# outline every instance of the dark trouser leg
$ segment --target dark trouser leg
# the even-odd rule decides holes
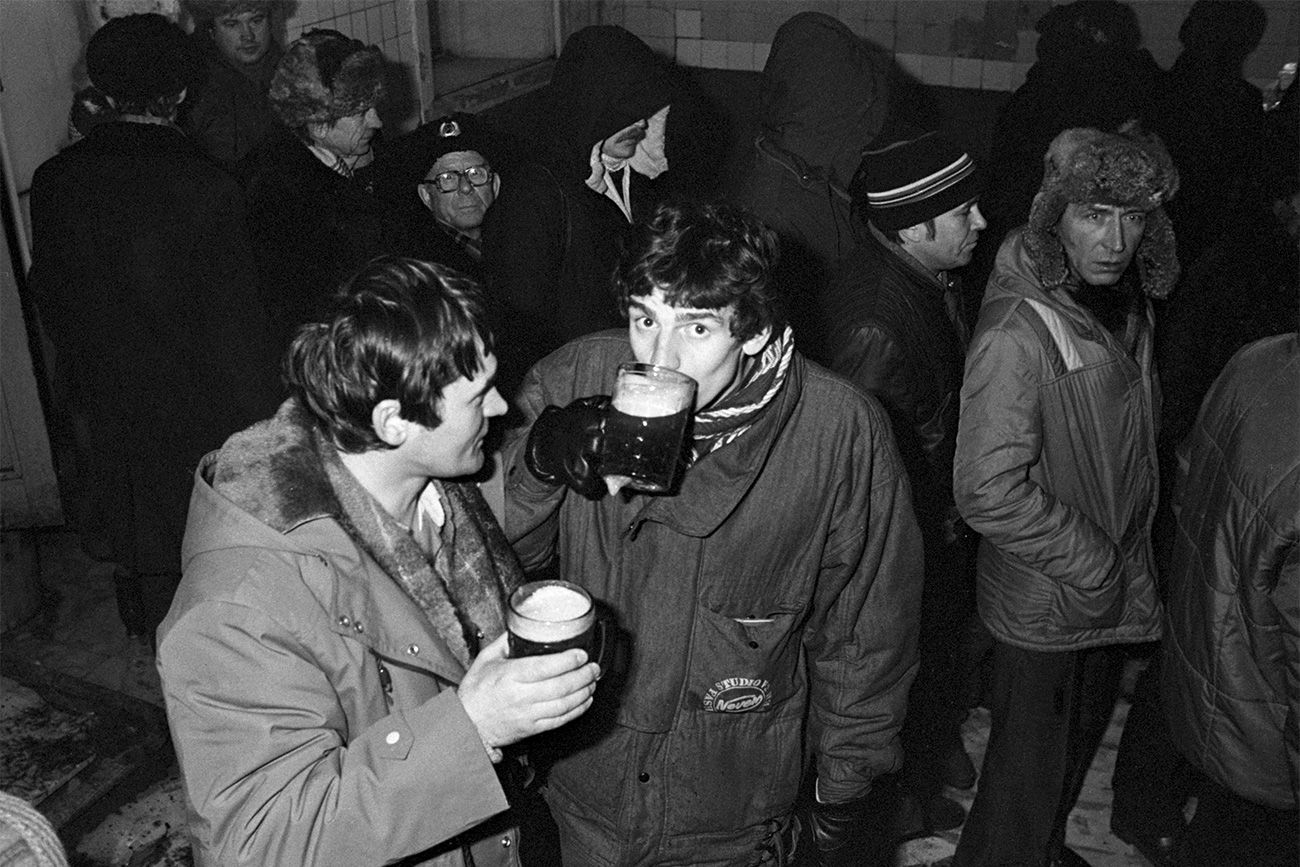
[[[156,629],[165,617],[169,609],[181,576],[175,573],[143,573],[138,576],[140,583],[146,634],[152,637]]]
[[[1077,652],[1072,695],[1069,701],[1069,731],[1067,736],[1066,771],[1049,849],[1049,857],[1056,857],[1064,846],[1067,821],[1082,789],[1088,770],[1109,725],[1118,693],[1126,656],[1121,647],[1110,646]]]
[[[119,616],[129,636],[138,637],[146,635],[149,630],[145,608],[144,594],[140,576],[124,567],[119,566],[114,569],[113,578],[115,594]]]
[[[1072,652],[1040,652],[1023,650],[995,641],[991,698],[992,725],[978,792],[960,838],[954,867],[1041,867],[1049,861],[1055,842],[1064,838],[1064,824],[1108,720],[1122,667],[1122,652],[1111,648]]]
[[[1134,835],[1152,840],[1162,837],[1178,837],[1184,823],[1183,810],[1188,794],[1188,772],[1185,760],[1172,743],[1160,697],[1160,671],[1161,655],[1158,649],[1136,683],[1132,702],[1118,749],[1112,781],[1113,796],[1111,822],[1112,830],[1119,834],[1122,828],[1126,838]]]
[[[1180,860],[1183,867],[1294,867],[1300,860],[1300,811],[1273,809],[1247,800],[1214,781],[1203,778],[1198,789],[1198,804],[1183,841]]]

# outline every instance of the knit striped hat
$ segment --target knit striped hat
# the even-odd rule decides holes
[[[981,174],[972,158],[957,144],[939,132],[928,131],[904,138],[864,151],[861,164],[850,186],[853,201],[876,228],[882,231],[895,231],[911,227],[949,211],[978,196],[983,185]]]

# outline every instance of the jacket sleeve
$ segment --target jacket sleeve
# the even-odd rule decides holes
[[[908,693],[917,671],[916,635],[919,621],[923,558],[920,534],[913,514],[909,487],[883,413],[876,412],[873,423],[861,432],[848,478],[838,493],[832,538],[828,540],[818,584],[816,608],[828,610],[824,627],[808,630],[807,649],[810,666],[809,742],[816,755],[818,795],[824,803],[840,803],[867,795],[876,776],[897,770],[903,758],[898,736],[904,718]]]
[[[1030,325],[1014,318],[1027,315],[1018,309],[1004,325],[988,329],[978,337],[967,357],[954,470],[954,496],[962,518],[991,544],[1046,576],[1086,589],[1099,588],[1124,563],[1114,540],[1088,516],[1059,500],[1032,479],[1030,469],[1040,462],[1043,438],[1039,393],[1041,372],[1050,369],[1046,351]]]
[[[1278,611],[1283,643],[1286,649],[1285,661],[1286,713],[1283,731],[1293,796],[1300,794],[1300,547],[1292,546],[1283,562],[1278,582],[1271,594]]]
[[[195,842],[211,854],[213,864],[291,864],[316,867],[388,863],[447,841],[508,807],[505,796],[475,728],[453,690],[444,690],[421,705],[389,714],[363,729],[350,732],[335,685],[316,663],[311,645],[269,613],[245,604],[210,599],[197,604],[161,633],[157,656],[171,728],[194,821]]]
[[[524,451],[533,423],[549,403],[563,406],[569,402],[562,396],[546,393],[538,367],[533,367],[518,391],[515,402],[524,417],[524,423],[507,434],[501,451],[505,474],[505,518],[502,528],[525,569],[530,570],[543,566],[556,554],[559,512],[568,488],[542,482],[529,471],[524,461]]]

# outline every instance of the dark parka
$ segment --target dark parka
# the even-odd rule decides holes
[[[928,550],[960,535],[952,492],[952,472],[967,335],[960,307],[960,291],[946,272],[937,277],[901,248],[874,231],[842,265],[826,296],[832,327],[829,344],[833,369],[879,398],[889,412],[895,436],[912,484],[913,500]]]
[[[1017,229],[1003,242],[970,345],[964,380],[954,474],[954,493],[961,516],[982,536],[977,563],[977,597],[980,616],[998,641],[1028,650],[1060,651],[1157,639],[1162,634],[1151,543],[1157,480],[1155,415],[1159,401],[1152,366],[1152,341],[1149,304],[1132,356],[1091,313],[1071,299],[1067,287],[1045,292],[1037,268]]]
[[[877,775],[896,769],[901,759],[897,736],[914,672],[921,567],[920,544],[904,474],[879,403],[795,353],[783,388],[744,435],[690,467],[676,496],[610,496],[594,502],[537,481],[522,462],[526,428],[506,443],[506,531],[527,568],[558,552],[561,577],[581,584],[606,606],[626,641],[627,667],[614,666],[587,718],[563,730],[565,749],[581,751],[558,761],[551,771],[547,799],[565,827],[578,827],[576,844],[616,863],[642,863],[654,854],[753,851],[767,823],[792,811],[806,757],[814,758],[821,797],[831,803],[865,795]],[[596,334],[571,343],[538,364],[524,383],[519,402],[530,422],[548,405],[564,406],[577,397],[610,392],[615,368],[633,357],[626,331]]]
[[[775,276],[790,308],[789,315],[800,350],[816,360],[828,362],[823,344],[826,324],[820,297],[840,260],[860,244],[866,234],[865,223],[852,217],[847,187],[860,163],[863,148],[875,138],[884,123],[888,107],[886,68],[872,54],[868,43],[835,18],[817,11],[797,14],[778,29],[762,74],[759,106],[761,129],[751,151],[751,164],[733,192],[734,200],[748,207],[781,237],[782,260]]]
[[[37,168],[32,187],[33,267],[28,279],[42,324],[55,347],[57,377],[68,390],[75,427],[80,486],[73,502],[82,542],[92,554],[141,572],[178,574],[186,504],[198,461],[235,431],[272,412],[281,397],[276,375],[278,358],[259,297],[257,273],[246,229],[241,191],[234,180],[204,157],[178,128],[156,124],[114,122],[97,125],[87,137]]]
[[[171,611],[158,632],[158,662],[172,737],[184,779],[197,867],[283,864],[298,867],[389,864],[418,852],[402,865],[465,867],[461,847],[470,846],[476,867],[518,867],[518,844],[503,788],[474,725],[453,689],[466,672],[448,637],[341,523],[339,502],[324,469],[308,413],[289,400],[274,418],[237,435],[207,459],[196,476],[185,542],[185,574]],[[459,623],[445,595],[440,603],[443,622]]]
[[[280,125],[271,110],[267,97],[271,79],[283,52],[273,42],[260,62],[247,69],[237,68],[223,56],[209,36],[199,41],[205,60],[205,78],[183,107],[183,124],[188,133],[212,159],[231,168]]]
[[[1195,426],[1182,446],[1175,506],[1178,530],[1173,551],[1162,671],[1164,700],[1173,740],[1195,766],[1245,799],[1280,810],[1296,810],[1300,767],[1300,450],[1296,435],[1300,427],[1300,338],[1295,333],[1257,341],[1237,353],[1209,393]]]
[[[632,225],[612,200],[587,186],[593,146],[637,121],[650,116],[671,102],[667,74],[646,44],[618,26],[592,26],[570,36],[556,64],[549,90],[548,138],[542,158],[522,165],[503,187],[484,224],[483,249],[491,303],[502,307],[505,332],[498,335],[501,343],[528,347],[514,381],[521,379],[529,365],[575,337],[618,325],[623,321],[610,285],[622,241]],[[659,202],[651,181],[629,168],[633,220],[647,219]]]

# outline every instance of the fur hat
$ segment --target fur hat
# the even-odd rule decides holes
[[[291,44],[278,65],[270,86],[268,98],[272,109],[287,127],[298,130],[312,123],[331,123],[341,118],[362,113],[376,105],[383,95],[383,58],[380,50],[333,30],[315,28]]]
[[[91,82],[99,91],[117,101],[133,106],[143,105],[160,98],[176,96],[191,83],[198,65],[185,32],[164,16],[154,13],[128,15],[108,20],[91,38],[86,49],[86,69]]]
[[[864,151],[860,166],[850,186],[852,198],[876,228],[885,232],[905,229],[941,215],[979,196],[982,188],[982,177],[975,163],[962,147],[940,132],[918,132],[906,138]]]
[[[1162,206],[1173,197],[1179,185],[1178,172],[1158,136],[1143,133],[1134,121],[1112,134],[1088,127],[1063,130],[1051,143],[1044,157],[1044,180],[1032,203],[1025,235],[1025,244],[1038,269],[1046,290],[1065,284],[1069,276],[1065,253],[1055,230],[1068,203],[1108,205],[1139,208],[1148,213],[1145,231],[1136,254],[1144,291],[1153,298],[1167,297],[1179,275],[1172,225]]]
[[[263,12],[270,17],[275,15],[277,11],[285,12],[290,11],[283,8],[285,4],[276,0],[182,0],[182,6],[197,27],[207,27],[217,18],[227,15],[249,12]]]

